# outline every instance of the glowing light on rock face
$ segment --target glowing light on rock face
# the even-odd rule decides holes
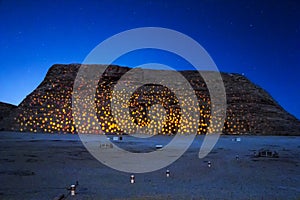
[[[16,118],[19,131],[40,132],[45,132],[52,133],[56,132],[69,133],[76,133],[72,110],[73,82],[75,78],[74,68],[64,67],[63,72],[65,80],[46,78],[39,88],[23,102],[22,111]],[[189,123],[183,123],[180,106],[178,100],[173,92],[167,88],[160,85],[145,85],[134,92],[132,95],[128,105],[122,105],[130,110],[131,121],[139,125],[140,129],[151,125],[152,134],[175,134],[183,124],[187,124],[182,130],[188,130],[192,128],[192,119],[184,119]],[[128,69],[119,71],[120,67],[110,66],[105,74],[99,81],[94,100],[96,112],[82,113],[82,119],[78,120],[79,125],[86,127],[84,130],[90,130],[90,127],[95,127],[94,133],[109,133],[120,134],[125,132],[119,128],[111,111],[111,100],[112,96],[111,91],[119,79]],[[249,131],[254,126],[256,122],[249,120],[249,114],[247,106],[238,103],[234,104],[227,108],[227,115],[222,131],[217,126],[210,127],[211,113],[212,108],[208,91],[206,86],[201,77],[187,79],[193,88],[198,99],[200,119],[197,133],[202,134],[207,132],[209,127],[214,133],[221,131],[232,134],[245,133]],[[79,90],[86,91],[92,90],[95,88],[89,88],[86,84],[81,86]],[[186,96],[185,100],[181,103],[184,105],[189,105],[190,97]],[[95,122],[91,123],[93,117],[100,123],[96,126]],[[91,101],[87,98],[82,98],[81,101]],[[121,93],[115,95],[121,95],[126,91],[117,91]],[[235,113],[236,108],[243,112]],[[223,120],[219,118],[219,124]],[[121,111],[118,115],[122,115]],[[81,112],[80,110],[75,112]]]

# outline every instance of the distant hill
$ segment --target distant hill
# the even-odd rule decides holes
[[[5,118],[7,118],[13,110],[17,108],[17,106],[11,104],[0,102],[0,122]],[[1,131],[1,126],[0,129]]]
[[[51,67],[42,83],[30,94],[26,97],[18,107],[1,103],[0,106],[0,117],[5,119],[0,121],[0,128],[5,130],[35,132],[53,132],[76,133],[76,130],[72,114],[72,97],[74,81],[80,65],[76,64],[64,65],[58,64]],[[266,91],[243,76],[239,74],[225,73],[221,73],[226,91],[227,101],[227,113],[226,118],[222,132],[225,134],[251,134],[274,135],[300,135],[300,121],[283,109]],[[167,111],[168,119],[162,126],[165,134],[175,133],[179,126],[180,114],[180,107],[176,101],[174,94],[167,89],[157,85],[144,86],[147,94],[136,91],[136,97],[132,98],[130,109],[135,122],[142,126],[147,125],[147,108],[155,103],[154,97],[159,97],[160,101],[155,102],[162,104]],[[124,131],[120,129],[111,113],[110,102],[110,91],[117,82],[121,76],[131,69],[127,67],[109,66],[104,75],[99,81],[95,101],[97,118],[102,124],[97,133],[103,131],[107,133],[123,133]],[[210,112],[210,99],[208,90],[205,83],[200,75],[195,71],[182,71],[181,74],[187,79],[194,89],[197,96],[199,105],[201,108],[201,117],[199,121],[199,126],[198,133],[206,133],[209,124]],[[85,126],[90,126],[89,121],[89,115],[88,112],[86,118],[82,119]],[[215,73],[213,72],[202,72],[205,73]],[[163,92],[158,92],[160,88]],[[164,101],[169,98],[169,102]],[[7,115],[12,111],[11,115]]]

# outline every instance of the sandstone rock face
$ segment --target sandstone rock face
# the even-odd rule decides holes
[[[5,103],[0,102],[0,122],[5,118],[7,118],[10,114],[12,112],[18,107],[16,106],[11,104]],[[0,129],[1,131],[1,126]]]
[[[129,67],[109,66],[99,80],[96,89],[84,84],[77,87],[76,91],[82,91],[83,95],[85,91],[96,90],[94,99],[95,111],[84,113],[85,111],[72,108],[73,84],[81,64],[72,64],[68,65],[53,65],[49,70],[44,80],[32,93],[28,95],[18,107],[13,109],[9,116],[0,121],[0,128],[3,130],[37,132],[49,132],[76,133],[76,127],[80,126],[84,127],[80,132],[93,133],[128,133],[128,131],[138,131],[150,126],[152,126],[152,134],[174,134],[181,130],[189,130],[195,127],[183,127],[181,111],[180,105],[175,93],[166,87],[158,84],[148,84],[138,88],[131,96],[129,102],[124,106],[128,110],[130,114],[125,124],[130,122],[132,126],[128,126],[126,130],[119,126],[112,112],[111,104],[112,92],[119,79],[131,69]],[[283,109],[268,93],[258,86],[254,84],[244,76],[236,74],[221,73],[226,92],[227,108],[225,122],[221,123],[223,128],[221,131],[225,134],[251,134],[274,135],[300,135],[300,121]],[[210,96],[206,84],[200,74],[195,71],[180,71],[193,88],[197,97],[199,117],[197,133],[206,133],[210,124],[211,112]],[[72,120],[75,112],[81,113],[81,118],[79,122]],[[137,84],[143,79],[143,73],[140,77],[130,81]],[[77,100],[83,102],[88,101],[88,98],[82,95],[82,99]],[[187,94],[185,103],[189,103],[189,97]],[[116,115],[124,116],[121,111]],[[4,111],[1,107],[1,117]],[[123,95],[121,92],[114,95]],[[205,73],[216,73],[214,72],[202,72]],[[100,65],[96,67],[105,68]],[[159,110],[153,112],[154,108]],[[90,66],[81,66],[87,68]],[[165,114],[156,114],[161,112]],[[150,121],[154,119],[155,123]]]

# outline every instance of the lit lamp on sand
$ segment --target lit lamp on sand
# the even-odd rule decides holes
[[[73,184],[67,189],[71,191],[70,192],[71,196],[75,196],[76,192],[76,188],[79,184],[78,185],[78,181],[76,181],[76,184]]]
[[[132,184],[135,183],[135,176],[133,175],[131,175],[130,180],[131,185]]]
[[[71,185],[70,188],[70,190],[71,196],[75,196],[76,185],[75,187],[75,185]]]
[[[166,177],[170,177],[170,171],[168,170],[166,170]]]
[[[210,169],[211,165],[211,161],[208,161],[208,166]]]

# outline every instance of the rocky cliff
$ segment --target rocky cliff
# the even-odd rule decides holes
[[[4,118],[7,118],[10,114],[11,113],[18,107],[16,106],[11,104],[0,102],[0,124],[1,122]],[[1,131],[1,126],[0,129]]]
[[[3,130],[37,132],[53,132],[76,133],[75,123],[73,119],[72,106],[73,84],[79,68],[80,64],[71,64],[69,65],[53,65],[49,70],[43,82],[30,94],[24,99],[18,107],[0,122],[0,128]],[[300,121],[286,111],[264,90],[260,87],[254,84],[244,76],[237,74],[222,73],[221,75],[225,86],[227,101],[227,110],[225,122],[222,132],[225,134],[251,134],[274,135],[300,135]],[[130,111],[132,121],[142,127],[149,125],[149,119],[146,114],[149,114],[149,108],[155,104],[160,104],[166,112],[167,116],[164,121],[157,125],[159,128],[156,133],[160,133],[169,134],[176,133],[180,126],[181,112],[176,95],[166,87],[154,84],[152,85],[146,85],[135,91],[130,100],[128,107]],[[95,105],[96,115],[90,116],[89,112],[84,114],[80,124],[88,127],[91,125],[89,117],[95,117],[100,122],[95,133],[125,133],[117,124],[110,107],[111,90],[117,82],[131,68],[115,66],[109,66],[106,71],[99,81],[94,101]],[[189,82],[195,91],[199,106],[199,111],[200,115],[198,133],[206,133],[210,122],[211,113],[209,92],[203,79],[196,71],[182,71],[181,73]],[[88,89],[83,86],[82,90],[89,90]]]

